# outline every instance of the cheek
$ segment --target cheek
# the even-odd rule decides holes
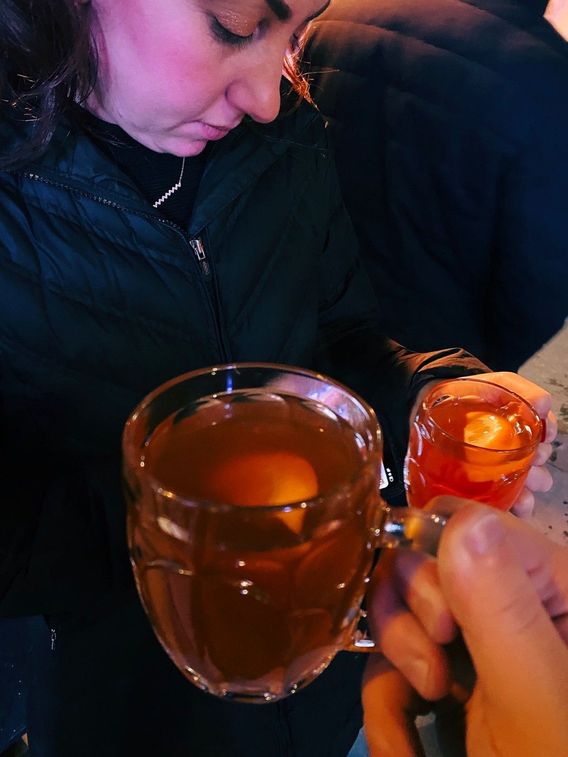
[[[224,90],[224,81],[218,66],[204,65],[200,59],[190,55],[185,56],[173,53],[162,57],[159,66],[154,68],[150,74],[152,83],[149,85],[160,100],[166,102],[193,110],[199,109],[220,96]]]
[[[177,39],[170,36],[161,43],[153,42],[150,49],[146,49],[143,58],[138,61],[138,66],[133,67],[132,75],[143,80],[144,86],[153,89],[155,94],[166,100],[172,99],[199,102],[217,97],[224,88],[223,61],[208,45],[190,44],[187,39]],[[144,76],[139,74],[144,70]]]
[[[101,67],[101,88],[100,99],[111,104],[112,109],[122,113],[124,118],[133,119],[152,114],[153,120],[166,121],[170,118],[190,117],[206,108],[222,95],[228,85],[224,80],[228,70],[224,55],[210,39],[200,17],[167,18],[160,14],[153,16],[146,13],[130,13],[127,24],[123,12],[104,18],[100,51]],[[138,0],[120,0],[121,3],[132,3]]]

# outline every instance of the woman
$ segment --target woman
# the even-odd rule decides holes
[[[156,642],[136,598],[126,554],[119,449],[122,424],[135,403],[162,381],[197,367],[236,360],[261,360],[297,364],[325,371],[355,387],[377,406],[392,449],[400,463],[406,443],[409,404],[423,385],[436,377],[484,371],[484,366],[458,350],[416,356],[380,336],[373,295],[357,261],[352,234],[340,197],[325,134],[317,114],[305,102],[281,115],[281,69],[285,53],[323,6],[320,0],[97,0],[91,2],[8,0],[1,12],[3,100],[1,143],[6,146],[0,184],[2,458],[4,491],[0,598],[3,615],[42,614],[47,620],[45,641],[36,645],[29,726],[32,749],[43,757],[74,755],[346,755],[360,725],[359,686],[363,660],[356,656],[341,657],[308,689],[282,703],[256,708],[217,701],[192,687],[175,669]]]

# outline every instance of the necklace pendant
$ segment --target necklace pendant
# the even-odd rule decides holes
[[[186,157],[182,158],[182,164],[181,168],[180,175],[177,182],[159,198],[153,203],[153,208],[158,208],[161,204],[171,197],[175,192],[181,188],[183,177]]]

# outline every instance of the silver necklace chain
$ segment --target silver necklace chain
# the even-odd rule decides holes
[[[182,184],[186,158],[184,157],[182,160],[181,171],[177,182],[159,198],[153,203],[153,207],[157,208],[170,197],[174,193],[181,188]]]

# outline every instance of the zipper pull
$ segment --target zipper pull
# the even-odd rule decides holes
[[[197,237],[189,240],[194,253],[205,276],[210,276],[210,270],[207,259],[204,246],[201,238]]]
[[[56,643],[57,634],[56,629],[52,627],[50,630],[50,649],[53,653],[54,652]]]

